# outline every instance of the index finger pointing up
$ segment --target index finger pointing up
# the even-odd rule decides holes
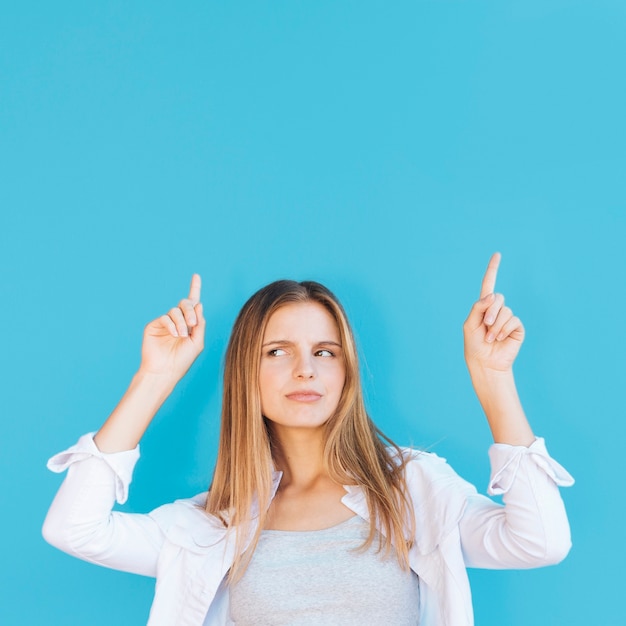
[[[192,301],[194,305],[200,302],[201,288],[201,278],[199,274],[193,274],[189,294],[188,299]]]
[[[490,260],[482,282],[480,296],[481,299],[490,294],[494,293],[498,269],[501,258],[501,254],[497,252],[492,255]]]

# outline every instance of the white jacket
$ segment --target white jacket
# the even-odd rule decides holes
[[[538,438],[529,448],[494,443],[489,451],[492,468],[489,494],[503,494],[505,507],[477,493],[474,487],[459,477],[443,459],[430,453],[412,451],[406,477],[415,512],[416,536],[409,563],[420,579],[420,626],[471,626],[474,620],[466,567],[499,568],[528,568],[557,563],[565,557],[571,545],[568,521],[557,487],[573,485],[573,478],[549,456],[542,439]],[[47,542],[81,559],[116,569],[157,578],[149,626],[213,626],[229,624],[229,595],[224,580],[234,558],[234,536],[228,534],[221,523],[203,511],[206,493],[157,508],[147,515],[111,512],[115,501],[125,503],[139,449],[112,454],[100,453],[89,434],[81,437],[76,445],[50,459],[47,466],[54,472],[70,469],[49,510],[42,532]],[[362,488],[346,485],[342,503],[364,519],[370,518]],[[281,479],[281,472],[274,472],[274,494]]]

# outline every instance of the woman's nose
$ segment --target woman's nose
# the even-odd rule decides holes
[[[296,361],[294,369],[294,376],[299,379],[309,379],[315,377],[315,367],[313,361],[313,357],[304,355],[299,357]]]

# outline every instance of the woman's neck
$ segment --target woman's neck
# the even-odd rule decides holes
[[[353,516],[354,512],[346,507],[342,501],[345,491],[342,485],[332,480],[324,466],[324,430],[274,428],[272,434],[274,442],[274,461],[276,468],[282,471],[283,475],[277,492],[271,503],[264,525],[265,529],[294,531],[317,530],[331,527]]]
[[[281,481],[281,489],[289,486],[296,488],[308,488],[323,478],[328,478],[324,465],[323,453],[324,445],[324,434],[323,429],[285,429],[273,427],[273,436],[276,442],[274,457],[274,462],[277,469],[283,471],[283,477]]]

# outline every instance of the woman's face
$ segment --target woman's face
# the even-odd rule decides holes
[[[269,320],[263,337],[259,381],[263,415],[280,428],[319,428],[332,416],[338,405],[345,381],[345,366],[339,331],[333,318],[323,306],[315,302],[287,304],[273,313]]]

